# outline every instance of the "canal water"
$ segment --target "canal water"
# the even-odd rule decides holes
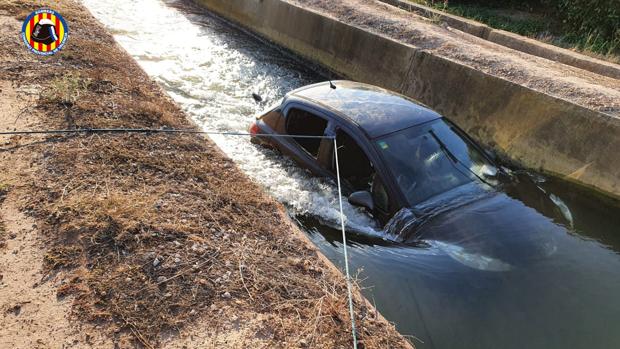
[[[351,240],[350,259],[352,269],[357,271],[366,296],[405,335],[409,335],[417,348],[620,348],[620,208],[614,203],[559,180],[531,174],[535,181],[572,221],[572,226],[553,233],[553,253],[550,257],[507,270],[486,270],[464,260],[457,246],[447,250],[445,245],[407,245],[390,242],[373,221],[361,211],[345,203],[347,230]],[[82,0],[91,12],[112,32],[116,39],[195,121],[206,130],[246,131],[255,115],[293,89],[311,83],[326,80],[329,74],[185,1],[161,0]],[[289,212],[324,254],[338,265],[342,265],[342,245],[337,228],[338,208],[334,185],[312,177],[289,160],[267,150],[258,148],[242,137],[212,136],[213,140],[248,174],[288,208]],[[498,217],[498,222],[508,224],[519,225],[508,217]],[[250,95],[258,92],[266,102],[256,103]]]

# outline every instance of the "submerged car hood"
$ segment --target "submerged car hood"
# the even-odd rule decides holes
[[[565,227],[522,201],[507,194],[475,183],[471,183],[458,188],[454,191],[412,208],[401,209],[388,223],[385,228],[385,233],[395,240],[404,243],[418,244],[425,243],[432,247],[437,248],[464,265],[483,270],[504,271],[550,256],[557,250],[556,237],[567,232]]]

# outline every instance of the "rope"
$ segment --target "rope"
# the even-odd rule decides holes
[[[84,129],[44,130],[8,131],[4,131],[0,132],[0,136],[19,135],[48,134],[75,134],[106,133],[177,133],[200,134],[214,135],[237,136],[259,136],[281,138],[300,138],[323,139],[333,139],[334,145],[334,152],[336,167],[336,172],[340,217],[340,221],[343,243],[344,259],[349,309],[351,321],[351,327],[353,342],[353,348],[357,349],[357,339],[354,310],[353,305],[352,286],[349,268],[347,246],[342,199],[342,195],[338,155],[337,142],[335,136],[290,135],[274,134],[254,134],[243,132],[202,131],[193,129],[169,129],[165,128],[161,129],[141,128],[88,128]]]
[[[347,247],[342,200],[342,196],[339,167],[338,154],[337,142],[335,136],[333,139],[334,145],[334,149],[336,168],[336,172],[338,191],[340,214],[340,219],[343,243],[344,258],[347,287],[349,307],[351,322],[353,342],[353,348],[357,349],[357,341],[355,321],[353,305],[351,286],[351,281],[349,269]]]

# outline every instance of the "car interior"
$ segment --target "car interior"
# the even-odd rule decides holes
[[[293,108],[288,113],[287,117],[286,130],[289,135],[302,135],[323,136],[325,129],[327,126],[327,120],[303,110]],[[294,138],[297,143],[311,155],[315,158],[317,158],[322,139],[318,138]]]
[[[338,148],[340,174],[345,186],[350,193],[364,191],[371,193],[375,207],[387,213],[389,200],[388,195],[371,162],[355,140],[343,130],[337,130],[336,137]],[[287,133],[291,135],[308,135],[323,136],[328,122],[322,118],[304,110],[292,108],[288,113],[286,127]],[[319,153],[322,139],[302,138],[294,137],[295,141],[317,160]],[[331,156],[331,170],[334,174],[336,172],[335,157]]]
[[[371,187],[371,181],[375,171],[366,155],[353,138],[343,131],[339,130],[336,135],[336,140],[338,147],[339,162],[341,178],[347,181],[354,191],[370,191]],[[335,171],[335,158],[332,164],[332,171]]]

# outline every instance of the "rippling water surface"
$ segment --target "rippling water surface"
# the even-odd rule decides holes
[[[571,216],[575,228],[553,232],[553,257],[520,266],[484,270],[490,262],[483,256],[466,254],[458,244],[399,245],[385,241],[371,219],[355,208],[345,203],[347,226],[352,238],[350,257],[353,269],[359,271],[367,298],[390,320],[395,322],[401,333],[414,336],[418,348],[620,348],[620,208],[553,178],[540,183],[562,210]],[[305,62],[241,30],[189,3],[177,1],[143,0],[83,0],[84,5],[114,34],[116,39],[197,123],[206,130],[231,131],[246,131],[254,116],[294,88],[327,79],[326,75]],[[341,244],[337,229],[338,206],[333,185],[312,177],[281,156],[254,146],[244,137],[212,136],[213,140],[246,172],[266,188],[269,193],[284,204],[321,250],[337,264],[341,264]],[[251,97],[252,91],[261,94],[265,102],[258,105]],[[454,235],[454,227],[439,225],[435,228]],[[464,229],[476,236],[476,223]],[[497,217],[499,222],[510,221],[510,217]]]

